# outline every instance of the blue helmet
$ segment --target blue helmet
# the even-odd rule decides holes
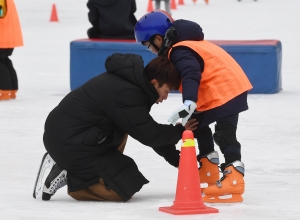
[[[136,41],[138,42],[149,41],[150,38],[154,35],[158,34],[164,36],[169,27],[171,26],[173,21],[174,21],[170,15],[166,12],[162,10],[155,10],[153,11],[148,13],[141,17],[137,22],[134,29]]]

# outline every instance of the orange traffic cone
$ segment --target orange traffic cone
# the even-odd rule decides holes
[[[58,18],[56,9],[56,5],[54,3],[52,6],[52,10],[51,15],[50,22],[58,22]]]
[[[204,0],[207,5],[209,2],[209,0]]]
[[[177,9],[175,0],[171,0],[171,9],[176,10]]]
[[[184,5],[184,0],[179,0],[178,5]]]
[[[200,182],[196,157],[196,153],[193,132],[189,130],[185,130],[182,137],[183,143],[181,150],[179,167],[177,185],[175,200],[171,207],[160,207],[158,211],[166,212],[172,214],[178,215],[191,214],[199,214],[218,213],[219,211],[218,209],[212,208],[204,205],[204,203],[202,200],[202,195],[200,186]]]
[[[154,11],[153,10],[152,0],[149,0],[148,3],[147,13],[148,12]]]

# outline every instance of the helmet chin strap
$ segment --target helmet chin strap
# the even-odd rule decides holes
[[[151,37],[149,40],[150,43],[158,52],[160,49],[154,42],[155,37]]]
[[[176,29],[172,26],[166,31],[165,37],[163,39],[162,45],[159,51],[158,52],[158,56],[166,56],[169,49],[173,44],[176,40],[179,35]]]

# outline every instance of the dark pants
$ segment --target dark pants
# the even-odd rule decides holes
[[[11,56],[13,52],[14,48],[8,48],[6,49],[0,49],[0,90],[18,90],[18,81],[17,74],[13,66],[12,62],[9,58],[9,56]]]
[[[73,198],[77,200],[104,201],[127,201],[131,199],[133,195],[141,189],[143,185],[149,182],[140,172],[137,166],[133,160],[129,157],[123,154],[127,139],[127,135],[125,135],[119,144],[112,149],[108,152],[103,155],[95,155],[95,160],[91,162],[95,167],[95,169],[99,169],[99,172],[95,173],[97,178],[95,184],[88,184],[87,187],[77,190],[70,190],[70,186],[77,181],[81,182],[85,182],[81,177],[89,176],[91,175],[84,170],[74,173],[68,171],[68,194]],[[77,175],[81,172],[86,173],[86,174]],[[81,160],[85,160],[84,158]]]
[[[201,123],[203,120],[203,113],[198,114],[193,114],[191,118],[196,118],[200,125],[196,130],[193,131],[194,135],[198,142],[199,153],[198,158],[199,159],[204,156],[214,151],[214,141],[219,146],[221,151],[223,154],[225,159],[225,163],[223,167],[237,160],[241,160],[241,153],[240,149],[241,147],[239,143],[236,138],[236,132],[238,121],[239,114],[230,115],[216,120],[215,131],[213,135],[209,125],[201,125]]]
[[[100,178],[98,183],[81,190],[73,192],[68,192],[69,195],[73,198],[79,201],[123,201],[121,197],[113,190],[111,189],[107,189],[107,187],[105,183],[102,178]],[[126,135],[124,138],[117,147],[120,152],[123,153],[124,151],[128,136]]]

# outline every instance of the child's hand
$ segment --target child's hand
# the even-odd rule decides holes
[[[197,106],[195,102],[190,100],[185,100],[183,105],[180,107],[175,111],[172,114],[168,119],[168,122],[173,123],[171,124],[175,125],[178,119],[182,118],[182,125],[185,126],[188,120],[189,119],[196,108]]]

